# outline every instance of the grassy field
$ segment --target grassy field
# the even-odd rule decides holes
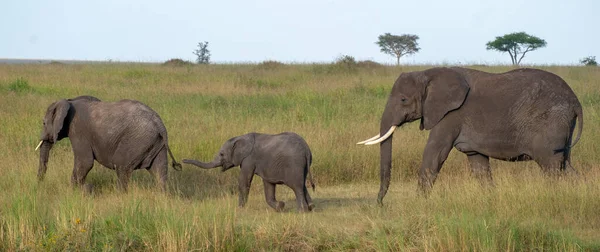
[[[493,160],[492,165],[496,188],[485,192],[470,175],[467,158],[454,149],[443,167],[430,198],[426,200],[416,194],[416,178],[428,132],[418,130],[418,123],[410,124],[395,132],[394,142],[392,183],[383,207],[376,206],[376,195],[379,188],[379,147],[354,144],[377,133],[380,117],[393,82],[402,71],[422,70],[432,66],[393,67],[389,66],[247,64],[172,67],[142,64],[107,64],[79,65],[48,64],[44,65],[0,65],[0,246],[0,250],[53,251],[76,250],[127,251],[146,250],[169,251],[274,251],[332,251],[348,250],[371,251],[600,251],[600,103],[600,68],[590,67],[539,66],[563,77],[572,87],[584,106],[584,130],[582,139],[572,151],[572,164],[583,175],[577,180],[552,180],[543,177],[538,166],[532,162],[511,163]],[[176,158],[211,159],[222,143],[230,137],[254,131],[268,133],[293,131],[305,137],[313,152],[312,172],[318,188],[312,194],[317,209],[304,215],[297,212],[292,190],[279,186],[277,196],[286,202],[286,212],[276,213],[265,204],[260,177],[255,177],[247,208],[237,209],[237,168],[224,173],[185,166],[181,173],[169,169],[169,191],[161,194],[147,171],[134,171],[129,193],[121,194],[116,189],[116,173],[97,164],[87,178],[95,187],[94,195],[83,195],[81,191],[70,187],[73,157],[69,140],[63,140],[52,148],[46,179],[39,184],[36,178],[39,154],[33,150],[39,139],[42,118],[48,105],[54,101],[79,95],[93,95],[105,101],[136,99],[148,104],[160,114],[169,132],[170,144]],[[512,68],[507,66],[474,66],[485,71],[502,72]]]

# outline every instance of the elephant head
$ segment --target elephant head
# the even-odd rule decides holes
[[[40,142],[36,148],[36,151],[41,145],[38,174],[38,179],[42,181],[47,169],[47,164],[50,150],[54,143],[68,136],[69,124],[64,122],[67,121],[71,105],[65,98],[61,100],[53,103],[49,106],[43,119],[43,129],[40,138]]]
[[[380,188],[378,196],[378,203],[382,204],[383,198],[387,192],[390,183],[391,169],[392,136],[395,129],[405,123],[421,119],[420,129],[431,129],[440,122],[447,113],[460,107],[464,102],[469,91],[469,86],[462,74],[449,68],[433,68],[425,71],[403,73],[398,77],[393,86],[381,118],[380,127],[380,134],[367,140],[357,143],[368,145],[380,143]]]
[[[40,154],[38,174],[38,179],[42,181],[47,169],[47,164],[50,150],[56,142],[68,136],[70,123],[74,113],[71,102],[78,100],[101,101],[93,96],[80,96],[72,99],[63,99],[53,103],[48,107],[43,120],[43,126],[40,141],[35,150],[41,147]]]
[[[242,163],[242,161],[252,153],[254,146],[254,138],[252,134],[247,134],[240,136],[231,138],[224,143],[212,161],[208,163],[206,163],[194,160],[184,159],[183,162],[188,164],[192,164],[205,169],[209,169],[218,167],[222,167],[221,171],[225,171],[233,167],[238,166]]]

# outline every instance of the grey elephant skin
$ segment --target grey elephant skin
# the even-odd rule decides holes
[[[465,68],[456,67],[442,68],[403,73],[396,80],[391,91],[380,122],[380,134],[372,138],[358,143],[368,145],[380,143],[380,187],[377,201],[381,205],[390,183],[392,142],[392,136],[395,129],[405,123],[420,119],[420,129],[430,130],[429,137],[423,153],[422,163],[419,172],[419,190],[427,196],[445,160],[453,147],[467,156],[473,174],[485,185],[493,185],[489,162],[489,158],[510,161],[534,160],[546,174],[578,173],[570,165],[570,150],[580,138],[583,127],[583,116],[582,107],[575,94],[564,80],[552,73],[536,69],[524,68],[496,74]],[[575,126],[578,125],[578,135],[572,144],[572,138]]]
[[[46,170],[50,150],[56,142],[66,137],[70,139],[74,156],[74,165],[71,182],[75,186],[84,186],[86,176],[92,168],[95,160],[107,168],[116,170],[119,189],[126,192],[131,174],[135,169],[146,169],[155,176],[161,189],[166,191],[166,185],[168,165],[167,152],[171,155],[173,168],[180,170],[182,166],[175,161],[168,145],[167,131],[159,115],[149,107],[138,101],[130,100],[123,100],[115,102],[103,102],[94,96],[81,96],[71,99],[63,99],[50,104],[43,119],[43,129],[41,134],[38,179],[43,180]],[[92,185],[86,185],[89,190]]]
[[[277,134],[264,134],[254,132],[228,139],[222,146],[212,162],[206,163],[195,160],[186,159],[182,162],[207,169],[219,167],[224,171],[239,165],[241,170],[239,177],[239,207],[245,207],[251,183],[255,174],[263,179],[265,198],[269,206],[278,211],[283,210],[285,203],[275,199],[275,189],[277,184],[284,184],[290,187],[295,193],[298,210],[304,212],[312,210],[314,205],[305,184],[308,175],[313,191],[315,187],[310,172],[312,156],[309,146],[303,138],[294,132],[285,132]]]

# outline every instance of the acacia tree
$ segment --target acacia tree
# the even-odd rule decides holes
[[[207,48],[208,46],[208,42],[205,41],[204,43],[200,42],[198,44],[198,49],[194,50],[193,53],[193,54],[197,56],[196,62],[199,64],[209,64],[210,60],[210,56],[211,56],[210,52]]]
[[[409,34],[397,35],[393,35],[389,33],[384,34],[379,36],[377,43],[380,47],[380,51],[387,54],[397,57],[397,65],[399,65],[400,58],[405,55],[414,54],[420,50],[417,41],[420,38],[416,35]]]
[[[528,34],[524,32],[515,32],[499,37],[492,41],[489,41],[486,45],[486,50],[494,50],[502,52],[506,52],[510,55],[511,59],[513,65],[519,65],[521,61],[524,57],[527,52],[533,51],[539,48],[543,48],[547,45],[546,41],[542,39]]]

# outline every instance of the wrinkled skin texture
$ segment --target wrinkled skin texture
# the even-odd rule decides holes
[[[583,114],[581,105],[576,96],[566,82],[556,75],[542,70],[522,68],[503,73],[495,74],[464,68],[454,67],[450,68],[434,68],[423,71],[405,73],[401,74],[394,84],[380,122],[380,135],[384,135],[392,125],[398,126],[421,119],[421,129],[431,130],[423,155],[422,163],[419,172],[419,190],[427,196],[445,160],[453,147],[467,155],[473,175],[481,180],[481,184],[493,186],[489,158],[510,161],[534,160],[546,174],[569,172],[577,173],[569,164],[571,147],[579,140],[583,126]],[[381,182],[377,203],[381,204],[389,186],[391,170],[392,136],[380,143],[380,176]],[[576,123],[579,127],[576,139],[571,141]]]
[[[241,170],[239,177],[239,208],[246,204],[252,179],[255,174],[262,178],[264,186],[265,198],[268,205],[278,211],[283,210],[285,203],[275,199],[275,189],[277,184],[285,184],[293,190],[296,196],[298,210],[304,212],[313,210],[313,203],[305,184],[306,179],[308,175],[313,191],[315,187],[310,174],[310,167],[312,160],[312,155],[308,145],[302,137],[292,132],[284,132],[276,135],[256,133],[251,133],[231,138],[223,144],[213,161],[206,163],[195,160],[184,159],[183,163],[192,164],[206,169],[221,167],[223,172],[238,165]]]
[[[166,191],[167,169],[167,151],[171,155],[173,168],[180,168],[169,149],[166,129],[157,113],[147,106],[137,101],[129,100],[123,100],[116,102],[103,102],[93,96],[80,96],[72,99],[65,99],[52,103],[48,108],[43,121],[43,128],[40,139],[42,141],[38,174],[38,180],[43,180],[47,167],[49,152],[55,142],[67,137],[70,139],[74,156],[74,166],[71,180],[72,186],[85,186],[89,191],[92,185],[85,185],[85,178],[93,166],[95,160],[107,168],[116,170],[119,189],[126,192],[129,179],[133,170],[140,169],[146,169],[155,176],[161,189]]]

